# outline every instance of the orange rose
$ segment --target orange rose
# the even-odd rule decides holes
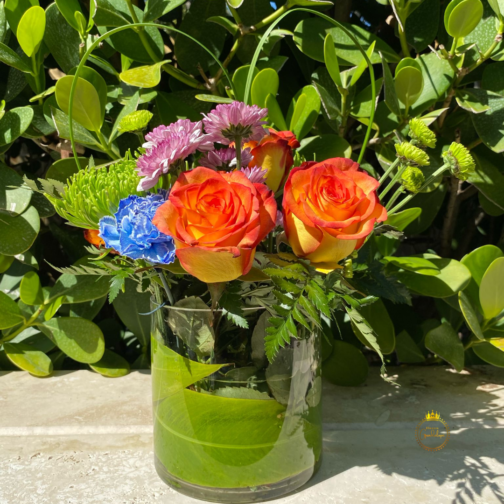
[[[167,202],[158,208],[153,221],[160,231],[173,237],[176,245],[176,254],[183,268],[190,274],[207,283],[230,281],[249,272],[252,266],[256,247],[275,226],[277,206],[272,192],[263,184],[251,183],[241,171],[225,172],[198,167],[180,175],[171,190]]]
[[[308,259],[318,268],[328,270],[336,268],[339,261],[361,247],[365,239],[372,231],[375,223],[385,221],[388,213],[378,200],[376,192],[378,183],[375,179],[359,169],[359,165],[351,160],[343,158],[334,158],[318,163],[307,163],[303,166],[292,170],[285,185],[283,199],[284,225],[288,241],[297,256]]]
[[[245,146],[251,148],[251,154],[253,157],[248,166],[251,168],[259,166],[267,170],[265,178],[265,183],[272,191],[276,192],[283,184],[293,164],[292,149],[299,147],[299,143],[293,133],[289,131],[277,131],[270,129],[270,134],[259,141],[248,142]]]
[[[90,244],[94,245],[99,248],[100,247],[105,245],[105,243],[103,239],[99,236],[99,230],[91,229],[85,229],[84,232],[84,237]]]

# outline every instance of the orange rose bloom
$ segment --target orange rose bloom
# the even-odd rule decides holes
[[[103,239],[99,236],[99,230],[91,229],[85,229],[84,232],[84,237],[90,244],[94,245],[99,248],[100,247],[105,245],[105,243]]]
[[[265,182],[270,189],[275,192],[282,186],[293,164],[292,149],[299,147],[299,143],[293,133],[289,131],[282,131],[278,132],[269,128],[270,134],[258,141],[246,143],[245,146],[251,148],[251,154],[253,157],[248,166],[251,168],[259,166],[267,170]]]
[[[264,184],[252,183],[241,171],[225,172],[199,167],[181,174],[171,189],[168,200],[157,209],[153,222],[160,231],[173,237],[176,245],[176,254],[183,268],[190,274],[207,283],[230,281],[249,272],[252,266],[256,247],[275,226],[277,207],[273,194]]]
[[[334,158],[318,163],[306,163],[301,167],[292,169],[285,185],[283,199],[284,225],[288,241],[297,256],[308,259],[319,269],[330,270],[338,267],[338,262],[362,246],[366,237],[372,232],[375,223],[385,221],[388,213],[378,200],[376,192],[378,181],[359,169],[359,165],[350,159],[342,158]]]

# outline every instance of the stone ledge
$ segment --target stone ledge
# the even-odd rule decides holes
[[[398,386],[387,384],[375,373],[363,387],[345,388],[324,383],[324,460],[321,470],[307,486],[295,494],[273,502],[289,504],[311,502],[316,504],[349,503],[419,503],[435,501],[439,503],[495,503],[504,501],[504,372],[498,368],[483,367],[458,375],[443,367],[407,367],[388,370],[396,374]],[[176,493],[161,482],[155,473],[152,457],[152,434],[149,372],[134,372],[124,378],[108,379],[90,371],[57,372],[50,378],[36,379],[23,372],[0,373],[0,504],[109,503],[147,503],[186,504],[199,502]],[[426,452],[415,441],[415,427],[427,410],[438,410],[451,428],[449,444],[441,452]]]

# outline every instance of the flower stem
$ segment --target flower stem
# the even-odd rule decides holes
[[[258,23],[253,26],[257,30],[273,22],[285,12],[289,9],[290,6],[288,0],[286,3],[271,14]]]
[[[235,143],[236,163],[236,169],[239,170],[241,169],[241,155],[242,137],[238,135],[236,136],[235,137]]]
[[[399,169],[390,182],[386,187],[381,193],[379,196],[381,201],[384,197],[394,186],[400,178],[403,172],[404,172],[408,165],[405,162]]]
[[[424,183],[418,192],[422,191],[436,178],[449,168],[449,164],[445,164],[433,173]],[[397,205],[388,212],[389,217],[394,214],[398,212],[402,207],[414,197],[418,193],[412,193],[405,198]]]
[[[379,186],[377,187],[380,187],[390,174],[395,168],[399,162],[401,160],[398,158],[396,158],[390,165],[381,177],[380,176],[379,182]]]
[[[410,57],[410,54],[408,45],[405,31],[402,28],[400,24],[398,26],[398,31],[400,40],[401,48],[403,53],[403,57]]]
[[[181,82],[187,85],[196,89],[202,89],[207,90],[206,86],[195,79],[189,75],[177,68],[167,63],[162,66],[163,70]]]
[[[395,202],[400,195],[404,192],[404,187],[402,186],[400,186],[395,192],[390,199],[386,206],[386,210],[389,210]]]
[[[162,269],[156,268],[156,272],[157,271],[162,284],[166,292],[169,303],[173,306],[174,304],[174,300],[173,295],[164,275],[164,273]]]
[[[112,150],[108,144],[105,138],[101,132],[102,131],[96,131],[97,136],[100,143],[100,144],[105,152],[114,160],[116,160],[120,158],[120,156],[116,155]]]
[[[36,320],[45,308],[45,304],[39,305],[39,307],[28,321],[27,321],[17,330],[1,339],[0,344],[7,342],[15,338],[19,334],[29,327],[33,325]]]

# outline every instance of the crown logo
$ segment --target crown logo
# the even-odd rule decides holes
[[[438,412],[434,413],[433,409],[432,412],[427,412],[427,414],[425,416],[425,420],[430,421],[440,420],[440,415]]]

